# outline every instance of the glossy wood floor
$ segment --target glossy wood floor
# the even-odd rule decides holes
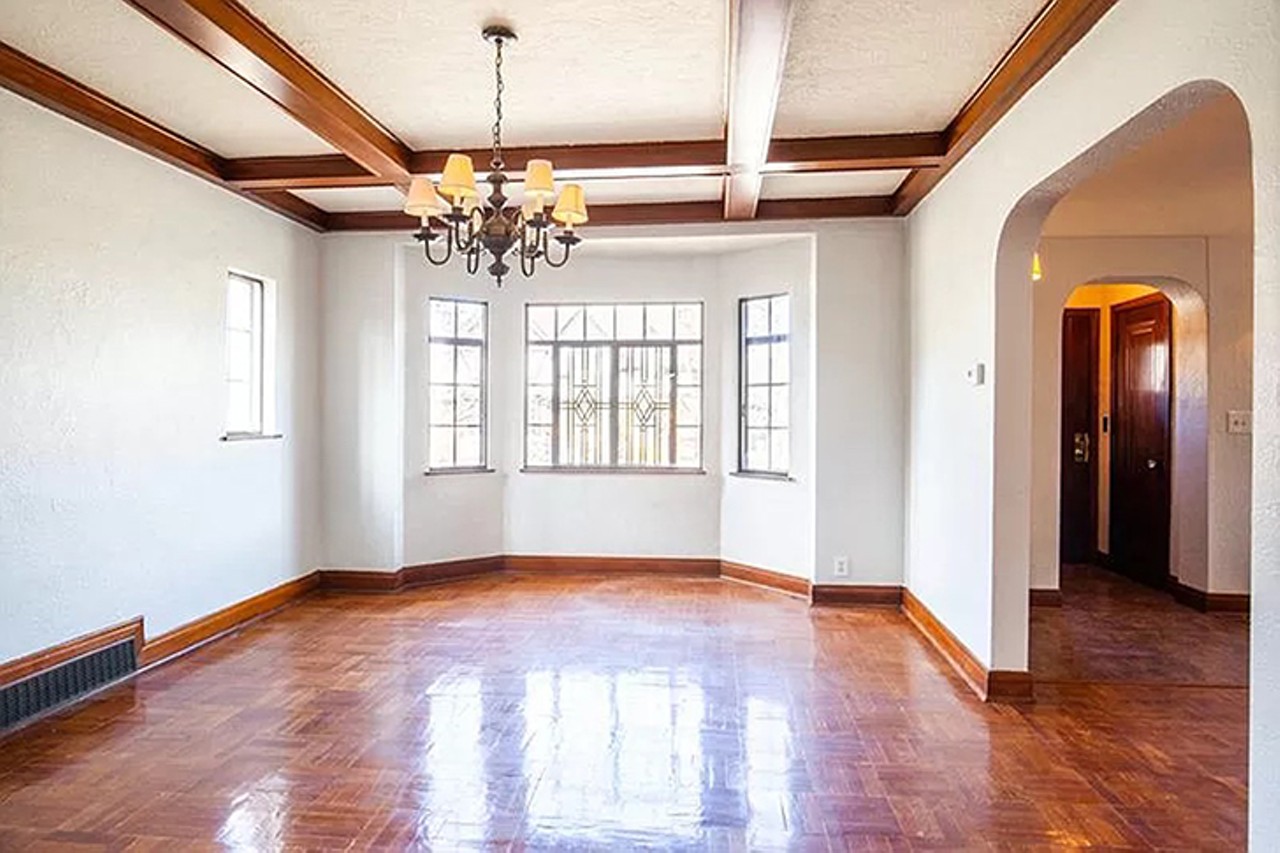
[[[980,705],[895,610],[818,609],[770,592],[718,580],[493,578],[397,596],[319,596],[0,743],[0,849],[213,849],[860,850],[1028,849],[1093,844],[1116,848],[1240,849],[1244,840],[1244,691],[1095,684],[1052,684],[1032,707]]]

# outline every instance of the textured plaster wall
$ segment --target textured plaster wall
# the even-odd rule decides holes
[[[314,234],[9,94],[0,91],[0,444],[0,660],[7,660],[141,614],[149,633],[159,633],[312,570],[319,555],[318,306],[318,240]],[[223,443],[225,275],[230,267],[275,280],[279,308],[277,422],[283,440]]]

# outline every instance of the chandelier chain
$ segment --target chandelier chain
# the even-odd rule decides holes
[[[504,82],[502,74],[504,39],[499,37],[495,41],[496,56],[495,65],[496,91],[494,105],[496,118],[492,130],[492,142],[493,146],[492,167],[501,170],[504,166],[502,155],[502,125],[503,113],[502,98],[504,90]]]

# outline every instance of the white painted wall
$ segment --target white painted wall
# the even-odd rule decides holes
[[[1226,433],[1227,411],[1251,408],[1252,298],[1249,262],[1240,239],[1188,237],[1107,237],[1103,238],[1045,238],[1040,245],[1046,277],[1034,285],[1035,361],[1034,371],[1031,587],[1057,588],[1059,518],[1059,437],[1061,405],[1061,313],[1063,304],[1078,284],[1105,279],[1153,281],[1176,278],[1200,298],[1184,299],[1175,283],[1166,285],[1174,302],[1175,448],[1171,463],[1175,489],[1171,560],[1172,573],[1188,585],[1217,592],[1248,592],[1251,437]],[[1105,436],[1100,451],[1100,466],[1107,464]],[[1207,329],[1199,315],[1207,307]],[[1105,503],[1099,508],[1105,524]]]
[[[534,280],[515,279],[500,293],[483,277],[471,279],[455,267],[431,268],[401,236],[329,235],[324,238],[326,366],[332,364],[325,387],[326,564],[377,569],[496,553],[719,557],[726,529],[734,540],[731,559],[833,583],[829,568],[834,555],[850,556],[851,574],[834,582],[896,584],[901,578],[905,306],[902,224],[892,221],[592,229],[588,238],[597,244],[563,270],[541,272]],[[526,301],[657,299],[694,298],[706,301],[704,475],[522,473],[523,349],[522,310]],[[736,423],[725,419],[726,394],[736,395],[735,303],[739,290],[774,289],[809,284],[809,329],[829,328],[826,340],[805,332],[814,378],[795,378],[809,399],[793,405],[797,462],[807,472],[794,483],[724,483],[736,449]],[[482,296],[491,301],[490,456],[495,473],[424,476],[423,309],[430,295]],[[755,255],[751,280],[739,286],[744,267],[732,255],[748,251]],[[763,529],[752,520],[784,508],[787,514]]]
[[[317,564],[320,497],[318,407],[318,238],[304,229],[11,95],[0,91],[0,401],[0,653],[2,661],[141,615],[152,636],[307,572]],[[231,267],[276,280],[278,295],[279,440],[221,443],[224,413],[224,278]]]
[[[983,662],[996,668],[1025,669],[1030,551],[1032,300],[1026,272],[1040,223],[1011,222],[1011,251],[997,259],[1006,219],[1022,197],[1148,106],[1187,84],[1216,79],[1235,90],[1250,117],[1256,183],[1254,261],[1254,383],[1251,710],[1251,842],[1259,850],[1280,844],[1280,813],[1270,807],[1280,795],[1280,633],[1280,381],[1280,111],[1280,7],[1272,0],[1196,0],[1172,5],[1165,0],[1127,0],[1115,6],[1090,34],[1023,99],[943,182],[909,219],[911,270],[911,394],[907,572],[909,586]],[[978,389],[964,384],[963,367],[974,360],[992,365],[992,383]]]

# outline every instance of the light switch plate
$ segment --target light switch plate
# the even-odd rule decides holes
[[[849,562],[848,557],[841,556],[834,559],[833,575],[837,577],[846,577],[849,573]]]
[[[1252,430],[1252,412],[1245,410],[1234,410],[1227,413],[1227,432],[1231,434],[1237,434],[1244,435],[1251,434]]]
[[[965,377],[970,384],[976,386],[982,386],[985,382],[985,363],[978,362],[966,370]]]

